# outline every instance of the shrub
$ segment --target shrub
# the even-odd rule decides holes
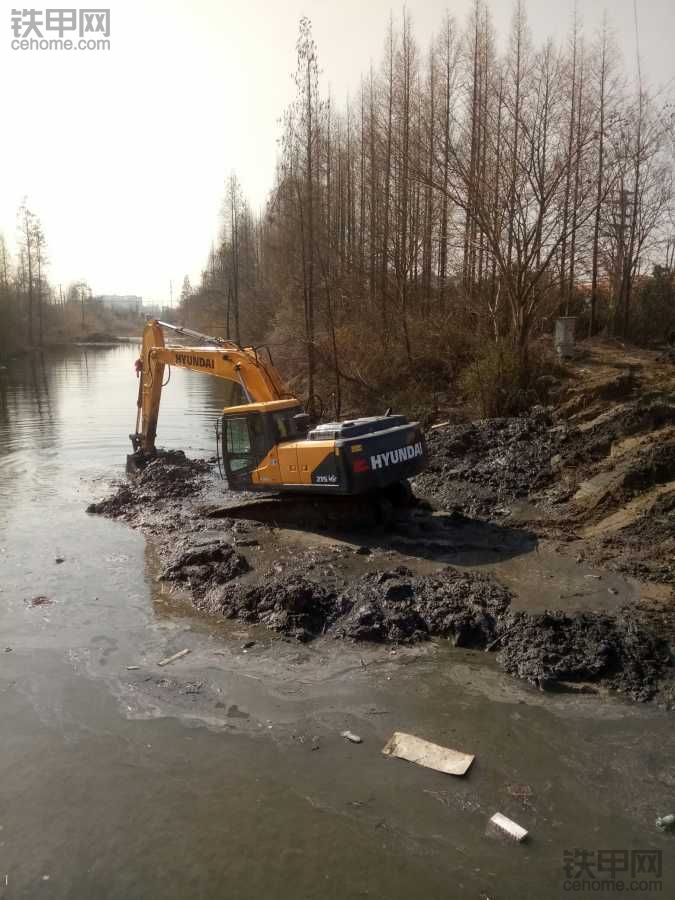
[[[566,371],[556,361],[551,350],[541,342],[530,344],[526,362],[516,346],[508,339],[486,342],[479,348],[460,376],[459,383],[467,402],[475,413],[483,417],[496,417],[522,414],[535,405],[547,402],[551,388]]]

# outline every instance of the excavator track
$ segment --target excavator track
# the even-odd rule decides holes
[[[414,506],[416,501],[406,482],[381,491],[355,496],[310,496],[299,494],[268,495],[231,503],[205,507],[202,511],[207,518],[253,521],[274,527],[295,528],[302,530],[361,531],[376,528],[388,528]]]

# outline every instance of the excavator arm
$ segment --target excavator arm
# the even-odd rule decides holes
[[[211,337],[157,320],[149,320],[144,328],[141,356],[137,364],[139,383],[135,434],[130,435],[135,452],[151,455],[155,453],[155,441],[165,366],[173,366],[228,380],[240,385],[248,403],[295,399],[286,390],[279,374],[270,362],[264,362],[254,348],[242,348],[233,342]],[[211,346],[166,345],[163,332],[165,328],[184,336],[197,337],[211,342]]]

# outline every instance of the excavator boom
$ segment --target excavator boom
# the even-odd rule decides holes
[[[179,367],[231,381],[239,385],[247,403],[294,399],[286,390],[279,374],[270,362],[265,362],[254,348],[242,348],[233,342],[204,335],[194,331],[157,320],[150,320],[145,326],[138,374],[140,379],[137,405],[138,409],[135,434],[131,436],[134,449],[150,455],[155,452],[155,442],[165,366]],[[210,346],[165,345],[163,332],[165,328],[182,335],[210,341]]]

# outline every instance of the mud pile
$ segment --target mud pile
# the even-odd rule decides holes
[[[415,479],[415,491],[446,509],[472,516],[490,517],[501,507],[549,483],[553,473],[551,460],[559,451],[562,435],[552,427],[551,414],[539,408],[527,417],[488,419],[465,425],[451,425],[431,431],[427,436],[430,459],[428,468]]]
[[[409,644],[440,637],[451,639],[455,645],[485,650],[499,650],[497,660],[505,671],[544,690],[569,689],[575,684],[599,683],[641,702],[653,698],[671,662],[668,647],[625,610],[617,616],[590,612],[571,615],[558,611],[535,614],[511,611],[511,593],[491,577],[448,568],[434,575],[418,576],[402,565],[393,569],[367,573],[338,591],[312,579],[306,572],[266,573],[262,580],[252,583],[227,575],[226,582],[197,593],[196,606],[210,613],[261,625],[304,642],[320,636],[366,642]],[[214,585],[211,576],[202,583]]]
[[[614,405],[591,420],[574,425],[569,423],[560,442],[564,465],[570,466],[584,466],[605,460],[610,454],[614,445],[622,439],[657,431],[675,422],[675,405],[661,397],[645,397],[619,405]]]
[[[369,573],[350,582],[341,590],[320,583],[306,572],[267,572],[260,581],[227,583],[201,593],[196,603],[200,609],[227,617],[261,624],[304,641],[326,634],[334,638],[374,642],[416,643],[436,635],[452,638],[458,646],[484,647],[494,637],[498,619],[509,607],[511,594],[495,581],[485,576],[465,573],[449,568],[434,576],[415,576],[407,567],[399,566],[392,570]]]
[[[146,467],[127,482],[119,484],[111,496],[88,506],[86,512],[100,514],[113,518],[128,518],[137,512],[167,501],[184,499],[192,496],[200,489],[202,477],[211,470],[210,464],[203,460],[188,459],[182,451],[171,451],[149,462]]]
[[[494,638],[498,620],[509,609],[511,593],[490,577],[449,568],[430,576],[415,576],[404,566],[393,570],[367,574],[350,585],[340,598],[342,609],[346,614],[334,631],[335,635],[356,640],[410,642],[426,639],[433,635],[452,638],[455,645],[481,648]]]
[[[654,543],[665,540],[675,542],[675,493],[664,493],[656,498],[652,506],[647,514],[642,514],[623,530],[623,535],[626,540],[634,539],[639,543]],[[671,567],[670,574],[674,575]]]
[[[668,645],[642,626],[628,610],[622,610],[618,616],[590,612],[571,615],[560,611],[537,614],[513,613],[511,624],[505,619],[501,651],[496,658],[506,671],[542,689],[554,689],[580,682],[599,682],[638,701],[646,701],[654,696],[670,662]]]
[[[308,579],[304,574],[286,574],[279,576],[271,576],[253,584],[240,583],[228,584],[213,589],[196,605],[202,610],[245,621],[262,624],[269,628],[302,641],[307,641],[324,633],[340,612],[339,597],[328,588]]]
[[[427,436],[430,458],[429,467],[415,479],[415,491],[447,510],[454,510],[470,516],[493,517],[513,500],[545,494],[547,488],[553,486],[556,502],[570,498],[574,491],[559,490],[561,482],[573,475],[573,483],[616,465],[619,460],[612,452],[627,438],[636,438],[632,454],[627,456],[622,484],[625,493],[616,496],[614,505],[649,488],[675,478],[675,434],[668,426],[675,424],[675,405],[658,396],[625,403],[586,423],[554,422],[550,410],[538,410],[529,416],[505,419],[489,419],[465,425],[451,425],[431,431]],[[645,436],[645,446],[640,445],[640,436]],[[656,436],[653,445],[647,436]]]
[[[218,538],[206,539],[195,543],[189,539],[183,540],[172,553],[166,566],[160,574],[159,579],[189,586],[195,598],[201,598],[211,587],[224,583],[250,570],[249,564],[245,557],[238,553],[231,544]]]
[[[528,506],[520,505],[516,526],[532,528],[541,537],[550,537],[572,543],[583,540],[584,546],[575,545],[574,554],[642,580],[675,583],[675,414],[675,404],[667,392],[646,389],[638,370],[622,373],[610,372],[604,380],[597,377],[592,387],[581,387],[558,411],[540,409],[523,418],[484,420],[468,425],[450,425],[430,431],[427,439],[431,458],[429,468],[415,480],[415,491],[436,506],[474,518],[508,522],[516,500],[528,500]]]
[[[585,539],[584,557],[640,579],[669,583],[675,582],[672,562],[675,552],[675,405],[662,399],[627,403],[567,432],[566,439],[561,445],[558,463],[558,480],[537,499],[554,504],[558,522],[566,524]]]

